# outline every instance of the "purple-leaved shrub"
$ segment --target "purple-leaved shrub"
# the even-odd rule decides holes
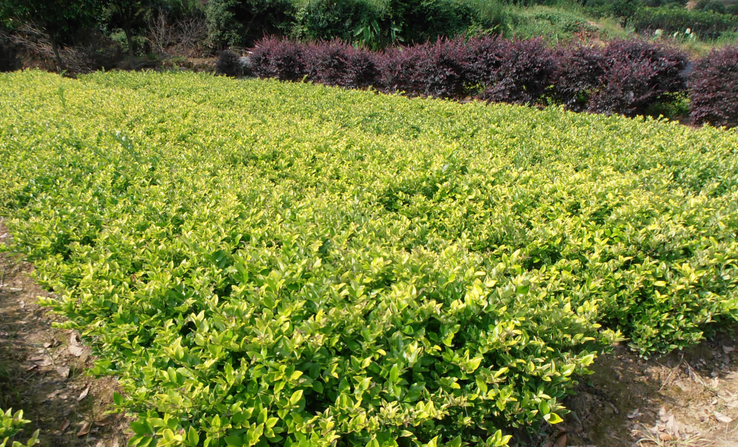
[[[691,118],[696,124],[707,123],[719,126],[738,124],[738,46],[731,46],[718,50],[714,50],[707,56],[696,63],[689,80],[691,103]]]
[[[452,40],[439,38],[435,43],[428,42],[424,44],[415,46],[412,50],[417,53],[416,63],[411,75],[413,85],[417,86],[421,94],[434,97],[447,98],[459,97],[463,96],[467,82],[465,62],[468,58],[468,47],[462,39],[456,39]]]
[[[387,48],[382,54],[379,60],[379,66],[381,75],[381,86],[383,91],[391,93],[398,92],[404,92],[411,95],[416,95],[420,93],[421,88],[416,82],[416,77],[414,76],[415,68],[418,64],[422,56],[416,47],[406,46]]]
[[[648,106],[663,100],[665,94],[683,91],[686,87],[686,80],[682,73],[689,63],[686,54],[674,48],[641,40],[623,40],[617,39],[610,42],[602,52],[602,63],[603,72],[600,76],[599,86],[589,100],[588,108],[590,112],[610,114],[615,113],[631,116],[644,113]]]
[[[554,76],[554,96],[569,110],[580,112],[587,110],[590,97],[600,86],[601,79],[604,75],[604,57],[600,48],[580,45],[575,45],[560,49],[556,53],[556,72]]]
[[[544,44],[543,39],[537,39],[512,41],[507,45],[502,46],[502,62],[498,69],[491,76],[491,81],[481,95],[482,99],[497,102],[503,102],[521,104],[532,104],[545,93],[546,89],[552,83],[555,70],[555,60],[553,51]]]
[[[337,40],[321,41],[304,46],[303,55],[305,66],[309,79],[315,82],[331,86],[343,86],[343,81],[346,76],[347,70],[347,54],[352,46]]]
[[[303,57],[304,46],[298,42],[270,37],[261,40],[257,42],[250,56],[250,63],[252,72],[258,77],[263,78],[274,78],[287,81],[296,81],[300,80],[307,74]]]

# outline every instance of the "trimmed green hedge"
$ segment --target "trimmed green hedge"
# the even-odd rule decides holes
[[[735,230],[738,226],[738,134],[707,128],[699,131],[673,124],[502,105],[460,104],[273,81],[236,81],[197,74],[100,73],[69,80],[33,71],[0,76],[0,164],[0,210],[14,236],[14,250],[24,251],[35,266],[37,279],[59,297],[43,301],[71,319],[67,326],[80,330],[100,357],[94,372],[118,375],[125,394],[114,400],[138,415],[131,445],[286,446],[506,445],[512,429],[558,422],[565,410],[560,403],[597,354],[622,336],[643,355],[691,345],[711,329],[738,316],[738,246]]]

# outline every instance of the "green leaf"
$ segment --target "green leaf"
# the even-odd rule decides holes
[[[295,405],[299,404],[298,403],[302,398],[303,394],[303,390],[296,390],[292,395],[289,400],[290,404]]]
[[[191,446],[196,446],[199,444],[199,440],[200,438],[198,433],[191,425],[188,430],[187,436],[187,440]]]

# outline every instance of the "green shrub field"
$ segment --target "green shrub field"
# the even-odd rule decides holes
[[[599,353],[621,340],[645,356],[688,346],[738,317],[738,132],[711,128],[693,129],[672,122],[569,113],[555,107],[541,111],[527,107],[406,98],[299,83],[251,80],[239,81],[191,73],[96,73],[73,80],[33,71],[0,75],[0,212],[14,237],[10,250],[26,253],[38,280],[57,297],[41,300],[70,319],[66,327],[78,329],[99,356],[94,373],[118,375],[122,390],[115,403],[136,415],[131,446],[503,446],[517,430],[560,421],[567,410],[560,404]]]

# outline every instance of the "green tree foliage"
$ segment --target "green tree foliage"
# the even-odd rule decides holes
[[[14,28],[27,24],[32,24],[38,27],[47,34],[50,40],[56,61],[58,71],[63,70],[63,63],[59,51],[59,47],[69,42],[75,33],[95,23],[103,5],[101,0],[71,0],[67,1],[47,0],[3,0],[0,4],[0,17],[9,27]]]
[[[155,4],[155,0],[106,0],[105,16],[105,20],[110,29],[119,28],[123,30],[125,34],[127,43],[129,59],[129,64],[133,67],[135,56],[135,47],[133,38],[135,34],[146,27],[148,19]]]
[[[345,41],[351,41],[357,36],[367,41],[376,34],[380,34],[383,23],[387,17],[386,10],[379,9],[377,5],[363,0],[307,0],[301,8],[297,11],[295,28],[292,33],[295,37],[306,40],[325,40],[333,38],[339,38]],[[372,31],[372,35],[362,36],[364,30]]]
[[[474,21],[474,14],[468,3],[449,0],[389,0],[389,4],[396,23],[400,25],[406,42],[415,42],[420,43],[435,39],[440,36],[454,37],[464,32]]]
[[[721,14],[727,13],[727,9],[724,4],[717,0],[700,0],[694,7],[695,10],[712,11],[718,13],[723,13]]]
[[[215,47],[234,46],[251,46],[257,40],[267,35],[283,35],[289,31],[294,21],[294,6],[290,0],[212,0],[207,4],[206,11],[210,43]]]

